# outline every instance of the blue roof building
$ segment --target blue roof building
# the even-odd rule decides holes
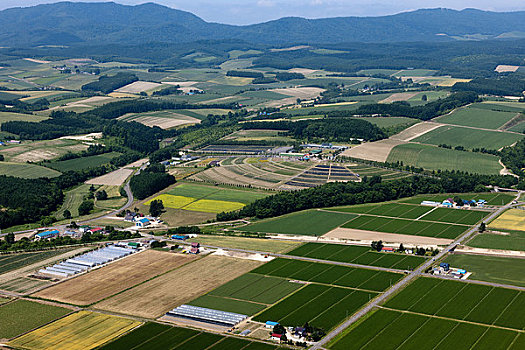
[[[59,231],[57,230],[48,230],[50,231],[46,231],[38,233],[35,236],[36,239],[48,239],[56,237],[59,235]]]

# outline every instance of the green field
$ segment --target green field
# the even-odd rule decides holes
[[[497,157],[489,154],[475,153],[442,148],[428,145],[416,144],[411,143],[399,145],[393,148],[388,156],[387,161],[392,162],[402,161],[406,165],[419,167],[430,170],[458,170],[472,173],[489,174],[498,174],[502,168],[499,164]]]
[[[516,198],[516,196],[512,194],[505,193],[499,192],[493,192],[491,193],[461,193],[453,194],[455,193],[443,194],[430,194],[420,195],[401,200],[399,201],[403,203],[414,204],[419,204],[423,201],[437,201],[441,202],[449,198],[453,198],[458,195],[461,199],[470,200],[486,200],[488,205],[502,205],[507,204]]]
[[[328,348],[334,350],[375,349],[379,350],[388,349],[412,350],[419,349],[455,349],[459,350],[480,349],[519,349],[525,337],[520,333],[510,330],[501,329],[437,318],[433,318],[426,316],[382,309],[373,311],[362,321],[348,329],[331,343]],[[515,341],[520,337],[522,341]]]
[[[253,270],[252,273],[264,275],[331,285],[343,287],[363,289],[367,291],[382,292],[388,288],[403,276],[397,273],[355,268],[344,266],[329,264],[308,262],[299,260],[282,259],[278,258]]]
[[[302,287],[302,284],[292,283],[286,279],[255,274],[248,273],[239,277],[238,278],[223,285],[209,293],[190,302],[190,305],[212,308],[226,311],[252,315],[261,311]]]
[[[219,350],[239,349],[268,350],[272,350],[278,348],[270,344],[233,337],[201,332],[190,329],[173,327],[163,324],[148,322],[142,326],[119,338],[110,343],[103,346],[99,349],[109,350],[156,349],[160,350],[164,349]]]
[[[10,121],[20,121],[35,122],[39,122],[48,118],[43,116],[37,115],[8,112],[0,112],[0,124]]]
[[[347,289],[314,284],[310,284],[288,297],[269,309],[258,315],[254,319],[255,321],[264,322],[269,320],[278,322],[285,326],[301,326],[307,322],[311,325],[321,328],[327,331],[335,326],[351,315],[365,304],[372,298],[376,296],[374,293]]]
[[[411,312],[460,320],[521,330],[525,329],[525,316],[522,311],[522,306],[525,302],[525,293],[517,290],[500,288],[470,283],[434,278],[419,278],[394,297],[385,303],[385,307],[398,310],[405,310]]]
[[[437,222],[419,221],[403,219],[378,217],[379,216],[361,215],[360,216],[342,226],[344,228],[358,229],[362,230],[412,235],[435,237],[449,239],[453,239],[457,237],[468,229],[468,226],[460,225],[453,225]]]
[[[0,338],[11,338],[45,324],[63,316],[71,312],[71,310],[55,306],[47,305],[25,300],[17,300],[0,306]]]
[[[4,162],[0,162],[0,175],[4,175],[23,178],[32,179],[43,177],[53,178],[62,175],[58,171],[34,164],[18,163]]]
[[[476,235],[473,239],[468,242],[468,246],[480,248],[510,250],[525,251],[525,231],[508,231],[504,230],[506,235],[494,233],[485,233]]]
[[[452,113],[435,119],[436,121],[441,123],[475,127],[489,129],[497,129],[502,126],[516,116],[516,112],[507,112],[488,109],[486,105],[480,104],[475,104],[468,107],[458,109]],[[501,106],[499,109],[503,109]]]
[[[218,247],[232,248],[237,249],[254,250],[263,252],[278,253],[284,253],[300,245],[302,243],[297,242],[273,239],[254,238],[235,236],[218,235],[214,234],[215,235],[200,235],[194,240],[198,242],[202,245],[208,245]]]
[[[411,219],[416,219],[419,217],[424,215],[433,209],[432,207],[414,205],[395,203],[387,203],[383,204],[374,204],[356,205],[352,206],[331,208],[330,210],[341,212],[345,212],[359,214],[366,214]]]
[[[182,184],[166,192],[169,194],[177,196],[188,197],[194,198],[198,200],[205,199],[248,204],[256,200],[267,196],[271,193],[259,191],[246,191],[223,188],[215,186],[211,186],[188,184]]]
[[[455,254],[447,257],[445,261],[453,267],[463,268],[472,273],[469,279],[513,285],[525,287],[525,260],[518,258],[497,257],[476,255],[459,254]]]
[[[280,234],[306,235],[313,236],[320,236],[334,229],[357,216],[351,214],[314,210],[307,210],[257,222],[240,228],[241,230],[251,232],[258,232]]]
[[[390,253],[381,253],[373,251],[368,247],[330,244],[311,243],[307,243],[289,252],[288,255],[305,257],[333,261],[360,264],[398,269],[409,270],[413,269],[427,260],[425,258],[411,255]]]
[[[48,164],[47,166],[56,170],[63,172],[78,170],[82,170],[90,168],[94,168],[100,166],[104,164],[108,164],[112,159],[122,154],[121,153],[115,152],[111,152],[102,154],[86,157],[77,158],[63,161],[55,161]]]
[[[38,252],[30,253],[12,254],[0,255],[0,274],[8,272],[27,266],[31,265],[40,261],[48,259],[66,253],[71,249],[63,249],[61,250],[53,250]]]
[[[495,131],[480,130],[468,128],[452,126],[442,126],[414,139],[411,141],[426,144],[436,145],[445,144],[453,147],[458,146],[462,146],[467,149],[480,148],[494,149],[497,150],[505,146],[509,146],[522,139],[524,136],[519,134]]]

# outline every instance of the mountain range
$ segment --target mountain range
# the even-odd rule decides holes
[[[0,11],[0,46],[27,47],[42,45],[73,45],[77,44],[92,45],[117,43],[124,44],[140,44],[152,42],[181,43],[202,40],[235,40],[273,45],[282,45],[296,43],[385,42],[396,42],[470,40],[525,38],[525,12],[492,12],[470,9],[459,11],[447,9],[426,9],[386,16],[372,17],[346,17],[319,19],[310,19],[290,17],[253,25],[238,26],[207,22],[193,14],[152,3],[130,6],[113,3],[84,3],[61,2],[22,8],[13,8]]]

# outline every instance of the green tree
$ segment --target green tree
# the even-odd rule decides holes
[[[89,200],[84,200],[80,205],[78,209],[79,215],[87,215],[94,209],[94,205],[93,201]]]
[[[106,191],[104,190],[100,190],[102,191],[96,192],[95,196],[97,200],[106,200],[108,197],[108,195]]]
[[[159,199],[160,200],[153,200],[150,204],[150,206],[149,211],[151,216],[155,217],[159,217],[162,213],[164,209],[163,201]]]
[[[423,94],[421,98],[422,101],[428,101],[428,98],[426,94]]]
[[[13,244],[15,241],[15,234],[13,233],[8,233],[5,237],[5,242],[9,244]]]
[[[70,219],[72,218],[72,214],[71,214],[70,210],[66,209],[63,214],[64,219]]]
[[[482,233],[486,231],[486,224],[483,222],[482,222],[479,227],[479,232]]]
[[[382,241],[381,240],[379,241],[373,241],[371,244],[371,248],[374,250],[379,251],[377,252],[381,251],[384,246]]]

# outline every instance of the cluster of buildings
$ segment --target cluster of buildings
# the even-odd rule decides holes
[[[430,201],[426,200],[421,202],[421,205],[438,207],[453,208],[476,207],[484,207],[487,203],[487,201],[482,199],[477,200],[471,199],[473,200],[461,200],[461,202],[455,202],[453,198],[448,198],[441,202],[434,201]]]
[[[16,145],[21,144],[21,141],[19,140],[8,140],[6,141],[0,141],[0,146]]]
[[[291,340],[296,343],[300,343],[313,344],[312,342],[307,341],[308,333],[305,327],[284,327],[286,334],[275,333],[275,332],[271,333],[270,338],[272,340],[280,342],[283,340],[283,336],[286,335],[286,340]],[[265,328],[273,330],[275,326],[279,325],[279,322],[270,321],[265,322]]]
[[[189,305],[182,305],[166,313],[166,316],[200,322],[218,326],[232,328],[249,317],[246,315],[200,307]]]
[[[141,229],[149,227],[154,227],[159,225],[163,223],[157,218],[156,218],[148,216],[144,216],[143,214],[132,212],[127,212],[124,218],[124,221],[134,223],[136,229]]]
[[[449,267],[451,266],[447,263],[440,263],[439,267],[434,267],[432,271],[432,274],[437,275],[442,275],[452,277],[458,279],[466,279],[472,274],[464,269],[458,268]]]
[[[92,227],[87,225],[83,225],[75,229],[69,228],[65,230],[62,236],[68,236],[74,238],[81,238],[85,233],[93,234],[98,233],[103,234],[107,234],[106,230],[101,227]],[[58,229],[53,229],[51,230],[46,230],[36,233],[33,238],[35,240],[44,240],[56,238],[62,235]]]

